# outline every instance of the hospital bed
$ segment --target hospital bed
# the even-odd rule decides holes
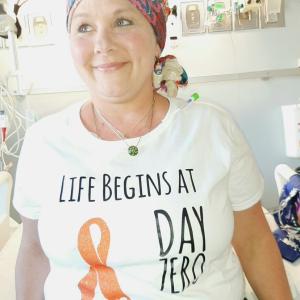
[[[14,267],[19,246],[22,226],[18,224],[9,216],[9,212],[12,190],[13,183],[13,179],[9,172],[1,171],[0,174],[0,299],[7,300],[15,300],[14,277]]]
[[[300,300],[300,259],[298,259],[298,260],[292,263],[286,260],[283,260],[284,264],[288,277],[290,285],[291,286],[294,297],[296,300]],[[279,164],[275,169],[274,175],[278,191],[278,194],[281,194],[282,189],[284,184],[289,180],[291,176],[296,174],[296,172],[286,164]],[[273,218],[272,217],[272,222],[268,223],[271,224],[271,229],[274,230],[278,228]],[[270,213],[269,216],[270,218]]]
[[[283,260],[284,265],[294,300],[300,300],[300,259],[299,259],[292,263],[284,259]],[[282,191],[283,186],[289,179],[293,175],[297,173],[286,164],[279,164],[274,171],[274,176],[279,196]],[[272,214],[270,212],[263,208],[265,215],[272,232],[276,230],[278,226],[274,219]],[[246,280],[246,292],[248,300],[258,300],[251,288],[248,282]]]
[[[0,249],[1,249],[9,238],[10,233],[10,219],[9,215],[10,201],[12,189],[13,181],[12,177],[9,173],[5,171],[1,171],[0,174]]]
[[[2,223],[0,223],[0,300],[15,300],[14,273],[16,259],[20,243],[22,232],[22,226],[13,221],[8,215],[12,184],[12,179],[10,175],[0,172],[0,200],[5,199],[5,205],[3,205],[5,213],[2,218]],[[300,300],[300,259],[293,263],[283,260],[294,300]],[[280,193],[283,185],[294,172],[292,169],[285,165],[279,165],[275,170],[275,179],[279,193]],[[263,209],[267,220],[272,231],[276,230],[277,226],[274,220],[272,214],[265,209]],[[258,300],[247,281],[246,280],[246,296],[248,300]]]

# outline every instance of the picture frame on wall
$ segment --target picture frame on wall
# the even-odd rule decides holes
[[[53,27],[52,14],[49,12],[36,12],[38,13],[33,13],[22,15],[18,17],[20,25],[22,29],[21,35],[19,37],[16,41],[19,48],[26,47],[47,46],[55,44],[55,36],[53,31]],[[9,43],[7,39],[2,39],[1,37],[0,42],[0,48],[4,49],[9,47]]]
[[[55,43],[54,38],[52,16],[50,12],[46,13],[32,13],[27,15],[27,26],[28,24],[27,31],[27,39],[26,43],[31,46],[36,46],[51,45]]]

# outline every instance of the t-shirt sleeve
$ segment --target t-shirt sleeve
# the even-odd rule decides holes
[[[260,201],[264,190],[264,181],[255,159],[251,149],[237,124],[231,119],[229,125],[229,133],[231,141],[231,163],[229,175],[229,195],[232,205],[234,211],[244,210],[252,206],[259,201]]]
[[[42,167],[40,157],[41,155],[39,137],[31,131],[30,127],[26,132],[23,144],[21,149],[20,154],[17,165],[15,183],[13,197],[13,204],[18,213],[28,218],[33,219],[38,219],[39,217],[41,204],[39,199],[38,194],[40,188],[39,179],[39,168]]]

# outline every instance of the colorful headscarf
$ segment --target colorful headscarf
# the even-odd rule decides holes
[[[167,5],[167,0],[129,0],[130,3],[140,11],[150,24],[152,27],[156,36],[159,45],[162,52],[165,45],[166,39],[166,25],[167,17],[170,13],[170,10]],[[70,33],[70,26],[73,14],[78,5],[82,0],[67,0],[67,28]]]

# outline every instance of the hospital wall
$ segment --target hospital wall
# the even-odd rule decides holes
[[[240,32],[228,32],[199,35],[191,37],[179,37],[178,48],[171,48],[168,43],[165,53],[174,53],[190,75],[193,83],[179,92],[179,96],[186,98],[196,90],[201,96],[201,100],[216,103],[231,112],[243,131],[253,151],[265,179],[265,190],[262,201],[264,206],[270,209],[275,207],[278,202],[278,197],[274,177],[274,169],[278,163],[286,163],[293,167],[300,166],[300,158],[286,158],[281,113],[281,105],[298,103],[300,96],[300,76],[286,76],[280,75],[260,78],[260,71],[290,69],[297,68],[297,58],[300,58],[300,20],[297,14],[300,10],[300,2],[296,0],[286,0],[286,26],[282,28],[275,28],[251,30]],[[52,26],[55,32],[52,45],[39,47],[23,47],[18,50],[21,70],[24,75],[24,85],[28,88],[31,82],[34,84],[30,94],[26,98],[26,102],[39,118],[62,109],[71,103],[89,97],[73,66],[69,50],[68,41],[64,28],[64,22],[63,11],[55,12],[56,19]],[[6,76],[11,68],[10,54],[8,50],[0,50],[0,76]],[[227,74],[258,74],[257,78],[228,80]],[[50,2],[63,9],[62,1],[56,1]],[[37,0],[33,0],[30,4],[36,7]],[[12,208],[12,216],[16,218],[16,213]],[[11,173],[15,174],[16,163]],[[48,9],[53,10],[53,6]]]

